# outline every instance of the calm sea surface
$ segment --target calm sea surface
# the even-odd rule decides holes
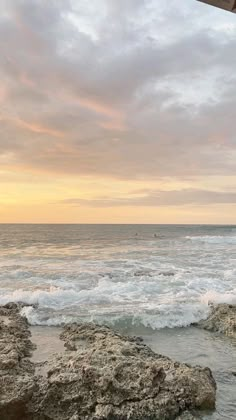
[[[201,364],[212,368],[217,379],[219,390],[217,412],[204,418],[236,420],[236,377],[232,375],[232,371],[236,371],[236,343],[232,340],[192,328],[182,328],[207,316],[209,310],[208,301],[236,303],[236,226],[156,225],[0,225],[0,305],[12,301],[21,301],[33,306],[26,306],[22,311],[32,325],[45,327],[58,326],[71,321],[94,321],[108,324],[132,334],[141,334],[154,349],[182,361]]]

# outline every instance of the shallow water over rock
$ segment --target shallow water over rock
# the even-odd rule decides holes
[[[144,335],[144,341],[155,351],[166,355],[179,361],[195,365],[208,366],[212,371],[217,383],[217,388],[216,411],[212,413],[205,413],[203,419],[216,420],[236,420],[236,378],[235,374],[236,370],[236,339],[227,337],[223,335],[202,330],[194,327],[188,328],[166,329],[153,332]],[[142,334],[142,330],[137,332]]]

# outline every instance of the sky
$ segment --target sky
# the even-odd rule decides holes
[[[236,224],[236,137],[235,120],[236,98],[236,15],[192,0],[86,0],[0,0],[0,223],[203,223]]]

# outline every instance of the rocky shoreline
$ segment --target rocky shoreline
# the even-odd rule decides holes
[[[92,324],[72,324],[64,327],[60,338],[64,341],[65,351],[54,358],[43,363],[33,363],[30,357],[34,347],[30,339],[29,326],[26,319],[20,315],[21,306],[13,303],[0,307],[0,420],[7,420],[139,420],[168,420],[177,419],[188,420],[196,418],[190,413],[195,410],[214,409],[216,396],[216,383],[209,368],[195,367],[174,361],[167,357],[155,353],[137,337],[126,337],[106,327]],[[229,319],[234,333],[235,307],[229,304],[228,313],[226,307],[213,311],[209,318],[209,323],[214,331],[229,332],[229,327],[223,329],[221,324]],[[222,323],[214,321],[224,314]],[[205,320],[200,326],[208,328]]]
[[[216,306],[212,306],[210,315],[207,319],[199,322],[198,325],[200,327],[213,332],[217,332],[222,333],[230,337],[236,337],[236,305],[226,304],[220,304]]]

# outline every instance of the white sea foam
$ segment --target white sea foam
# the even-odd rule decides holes
[[[84,320],[112,324],[120,324],[141,325],[155,329],[169,327],[186,326],[207,316],[210,302],[225,302],[232,303],[236,302],[236,288],[227,293],[222,285],[215,285],[215,290],[210,288],[215,282],[211,279],[197,279],[189,281],[179,280],[178,276],[174,281],[168,282],[165,277],[162,281],[155,279],[132,280],[126,283],[116,282],[106,279],[100,279],[95,287],[88,289],[66,289],[52,286],[46,290],[17,290],[1,293],[0,301],[1,305],[10,301],[20,301],[30,305],[39,305],[35,308],[31,306],[23,308],[23,312],[32,325],[59,325],[70,322]]]
[[[134,229],[128,232],[124,229],[122,240],[117,239],[118,229],[114,238],[106,238],[101,228],[98,237],[88,241],[86,227],[79,245],[75,243],[68,245],[70,238],[63,244],[64,234],[55,247],[54,230],[51,244],[46,240],[45,248],[41,242],[33,246],[22,246],[21,240],[16,247],[1,247],[0,239],[0,280],[1,284],[0,295],[0,305],[11,301],[20,301],[33,306],[24,307],[23,312],[31,324],[42,325],[58,325],[74,321],[84,320],[117,325],[143,326],[149,328],[158,329],[167,327],[186,326],[207,316],[209,309],[208,302],[236,302],[236,264],[235,249],[236,239],[235,232],[226,230],[222,236],[222,229],[213,229],[213,235],[208,235],[209,228],[182,228],[177,229],[166,228],[160,233],[164,240],[153,239],[153,232],[147,227],[141,240],[136,238]],[[70,231],[70,235],[74,236],[74,231]],[[90,228],[93,235],[94,228]]]
[[[111,326],[132,327],[138,327],[142,326],[147,328],[156,329],[180,327],[185,327],[207,317],[210,308],[205,305],[184,306],[170,310],[164,307],[160,307],[158,312],[150,311],[154,313],[142,312],[124,314],[120,313],[113,314],[108,312],[103,314],[95,311],[89,315],[83,316],[70,313],[62,313],[52,312],[49,314],[31,306],[22,307],[21,314],[27,317],[28,320],[31,325],[52,326],[59,326],[73,322],[94,322]]]
[[[206,304],[214,303],[217,304],[223,303],[232,304],[236,304],[236,288],[232,290],[232,291],[224,293],[220,293],[215,291],[209,291],[204,294],[201,299],[202,302]]]
[[[236,245],[236,236],[230,235],[223,235],[225,236],[216,235],[218,236],[208,235],[199,236],[201,235],[197,236],[186,236],[185,238],[189,240],[194,241],[206,243],[211,244],[229,244]]]

